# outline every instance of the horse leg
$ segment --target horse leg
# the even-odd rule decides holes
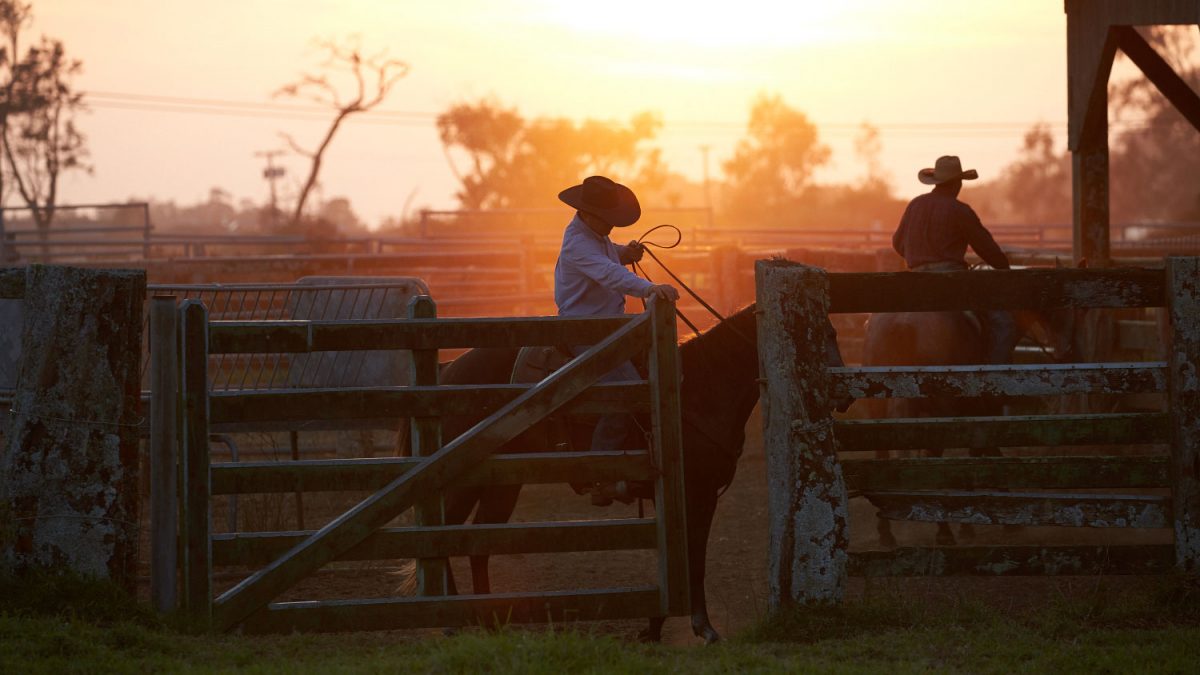
[[[507,523],[515,509],[522,485],[513,486],[493,486],[482,491],[473,524],[498,524]],[[489,555],[474,555],[469,557],[472,576],[472,587],[475,594],[491,594],[489,572]]]
[[[952,546],[957,543],[950,525],[946,522],[938,522],[935,538],[936,545],[945,546]],[[940,449],[926,451],[927,456],[932,457],[943,457],[944,451]]]
[[[711,624],[707,611],[704,587],[707,543],[715,510],[717,498],[716,492],[704,491],[702,495],[690,496],[695,493],[689,492],[687,519],[689,579],[689,586],[692,607],[691,620],[693,632],[696,636],[704,638],[706,644],[711,644],[720,640],[720,636]],[[661,633],[666,617],[649,617],[648,627],[638,635],[639,640],[646,642],[661,642]]]
[[[890,526],[890,521],[877,513],[876,522],[879,541],[881,546],[885,548],[894,548],[898,545]],[[889,451],[883,450],[878,450],[874,452],[877,460],[885,460],[890,459],[890,455]]]
[[[689,504],[695,504],[688,514],[688,543],[690,586],[692,605],[691,621],[693,632],[696,636],[703,638],[706,644],[712,644],[720,640],[720,636],[713,627],[707,612],[705,586],[707,544],[715,511],[718,496],[716,490],[711,490],[696,498],[689,499]]]
[[[446,496],[443,506],[445,524],[456,525],[464,523],[481,497],[479,489],[470,489],[466,490],[456,490]],[[451,595],[457,595],[458,593],[452,569],[449,563],[449,558],[441,558],[445,565],[447,593]]]

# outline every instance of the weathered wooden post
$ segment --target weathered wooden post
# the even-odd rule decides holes
[[[185,515],[184,520],[184,597],[188,614],[203,622],[209,622],[212,612],[210,474],[209,437],[208,360],[208,314],[204,305],[198,300],[187,300],[182,305],[180,326],[182,359],[181,384],[183,414],[181,418],[184,462],[183,485]]]
[[[833,436],[825,358],[825,325],[828,308],[828,280],[823,270],[783,260],[757,260],[756,275],[760,373],[766,384],[762,399],[769,496],[768,514],[769,524],[769,606],[773,611],[792,603],[821,604],[839,602],[844,592],[848,554],[847,494]]]
[[[1171,257],[1166,261],[1167,289],[1167,302],[1172,331],[1168,357],[1168,385],[1170,413],[1172,418],[1172,452],[1171,466],[1176,562],[1178,569],[1187,573],[1200,573],[1200,257]]]
[[[410,423],[411,450],[414,457],[427,457],[437,452],[441,447],[441,423],[438,417],[412,417]],[[449,594],[446,559],[422,559],[418,561],[418,593],[423,596],[443,596]],[[438,351],[434,349],[410,351],[410,384],[414,386],[436,386],[438,382]],[[436,526],[445,524],[444,509],[444,500],[439,499],[416,505],[415,510],[417,524],[423,526]],[[430,296],[422,295],[411,298],[407,306],[408,319],[436,318],[436,305]]]
[[[139,270],[92,270],[55,266],[32,265],[25,271],[22,352],[12,407],[12,421],[0,463],[0,566],[21,570],[40,568],[68,568],[84,575],[113,580],[132,590],[135,584],[138,531],[138,451],[140,400],[140,362],[146,273]]]
[[[150,351],[151,422],[150,426],[151,522],[151,599],[155,608],[163,613],[177,608],[178,529],[179,511],[177,483],[176,421],[178,397],[178,339],[175,296],[155,295],[151,300]]]

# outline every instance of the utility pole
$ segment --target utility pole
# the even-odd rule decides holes
[[[269,182],[270,190],[270,214],[272,229],[277,226],[279,210],[277,204],[276,180],[284,176],[286,170],[282,167],[276,167],[273,162],[275,157],[285,154],[284,151],[279,150],[255,152],[255,157],[266,157],[267,166],[263,171],[263,177]]]
[[[713,225],[713,220],[711,196],[710,190],[709,169],[708,161],[710,146],[706,144],[699,146],[703,159],[703,184],[705,204],[707,211],[708,227],[711,229]]]

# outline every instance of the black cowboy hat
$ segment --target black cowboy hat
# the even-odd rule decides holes
[[[600,218],[614,227],[624,227],[632,225],[640,218],[641,212],[639,202],[631,189],[604,176],[592,176],[587,178],[579,185],[572,186],[560,192],[558,196],[561,201],[578,210]]]

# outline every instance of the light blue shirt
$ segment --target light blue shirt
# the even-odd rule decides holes
[[[559,316],[586,316],[620,314],[625,313],[625,296],[645,297],[653,284],[639,277],[620,264],[620,248],[606,236],[599,235],[584,223],[577,213],[565,230],[558,260],[555,269],[555,299]]]

